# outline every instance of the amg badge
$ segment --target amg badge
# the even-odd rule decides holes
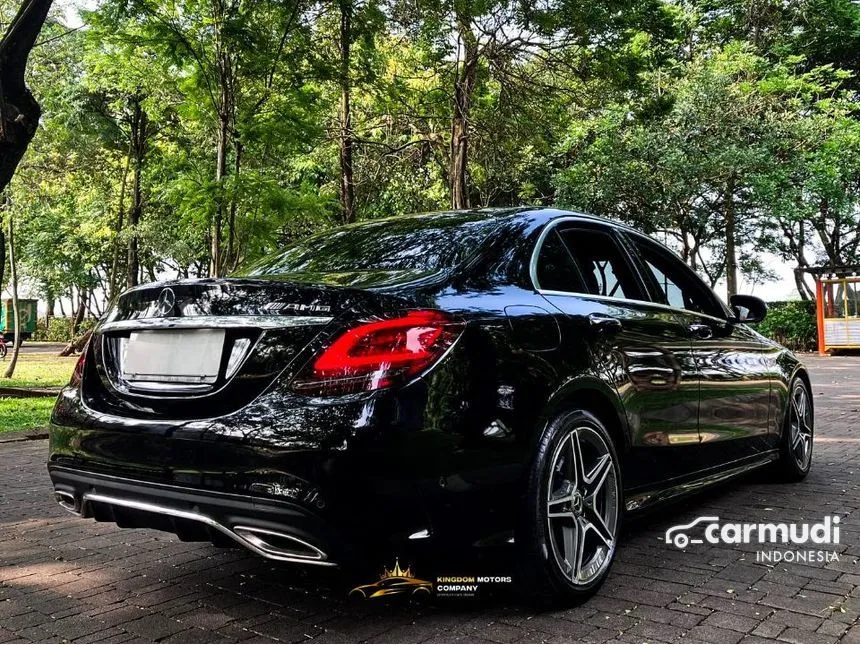
[[[263,310],[270,312],[284,313],[288,312],[311,313],[326,313],[331,311],[331,306],[323,305],[296,303],[289,303],[273,302],[264,306]]]

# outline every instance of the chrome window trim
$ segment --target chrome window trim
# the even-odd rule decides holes
[[[596,300],[604,302],[617,303],[623,305],[634,305],[650,307],[666,311],[672,313],[676,313],[689,315],[707,319],[725,325],[729,320],[698,312],[650,301],[645,301],[633,299],[628,299],[606,296],[549,290],[536,289],[536,293],[543,295],[573,297],[589,300]]]
[[[529,271],[533,287],[536,293],[543,295],[574,297],[597,300],[603,302],[647,306],[670,312],[696,316],[724,324],[729,321],[712,315],[676,307],[657,302],[598,295],[578,292],[569,292],[554,290],[542,289],[537,278],[537,266],[539,253],[547,236],[558,224],[567,222],[597,224],[602,224],[582,217],[564,217],[551,221],[540,234],[531,255]],[[606,229],[615,230],[614,225],[604,225]],[[640,233],[636,234],[650,239]]]

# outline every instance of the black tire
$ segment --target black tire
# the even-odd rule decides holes
[[[804,479],[811,468],[814,436],[814,413],[811,394],[805,382],[800,377],[792,380],[787,401],[780,446],[780,455],[776,465],[777,472],[781,479],[795,482]]]
[[[0,360],[4,360],[8,354],[8,350],[7,346],[4,342],[3,344],[0,344]]]
[[[598,590],[608,576],[616,551],[623,513],[623,497],[620,462],[610,434],[598,418],[584,410],[575,410],[558,416],[547,423],[540,439],[529,474],[525,499],[515,541],[518,550],[517,567],[517,586],[528,603],[543,609],[576,605],[590,597]],[[579,487],[570,485],[576,475],[566,479],[566,471],[577,458],[565,442],[582,445],[580,463],[584,463],[585,495],[581,495],[577,504],[576,494]],[[599,452],[605,448],[611,466],[600,485],[598,466],[604,462]],[[572,552],[579,550],[579,563],[574,567],[564,553],[570,545]],[[601,507],[606,517],[596,517],[603,523],[600,529],[593,513],[600,512]],[[611,545],[601,534],[603,528],[612,536]],[[590,487],[604,486],[604,492],[590,493]],[[585,562],[591,545],[595,546],[593,558]],[[596,465],[592,468],[588,453],[594,453]],[[569,456],[570,462],[559,461],[564,453]],[[610,522],[610,510],[614,506],[615,520]],[[582,529],[581,523],[590,523],[592,528]],[[580,546],[580,536],[587,536]],[[550,518],[550,505],[554,510]],[[572,530],[574,537],[568,537]]]

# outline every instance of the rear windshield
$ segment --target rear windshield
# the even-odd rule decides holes
[[[477,213],[450,214],[389,219],[368,222],[324,232],[298,242],[281,252],[255,264],[242,272],[248,276],[258,276],[294,273],[330,273],[356,271],[397,271],[404,270],[437,271],[454,267],[475,251],[493,229],[497,221]]]

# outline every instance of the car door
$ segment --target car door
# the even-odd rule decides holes
[[[700,377],[699,432],[703,450],[700,456],[703,467],[744,458],[771,447],[773,436],[769,432],[770,398],[770,378],[776,358],[776,349],[764,342],[746,325],[728,323],[729,311],[692,270],[670,251],[641,234],[626,234],[640,260],[654,298],[670,307],[690,334],[693,358]]]
[[[591,368],[618,391],[629,421],[630,454],[625,471],[625,484],[628,489],[644,487],[689,473],[689,461],[685,457],[698,443],[698,378],[692,358],[688,333],[672,312],[647,302],[647,292],[636,267],[610,227],[579,221],[558,221],[549,225],[543,236],[533,278],[540,293],[566,316],[562,350],[575,357],[584,337],[590,349]]]

